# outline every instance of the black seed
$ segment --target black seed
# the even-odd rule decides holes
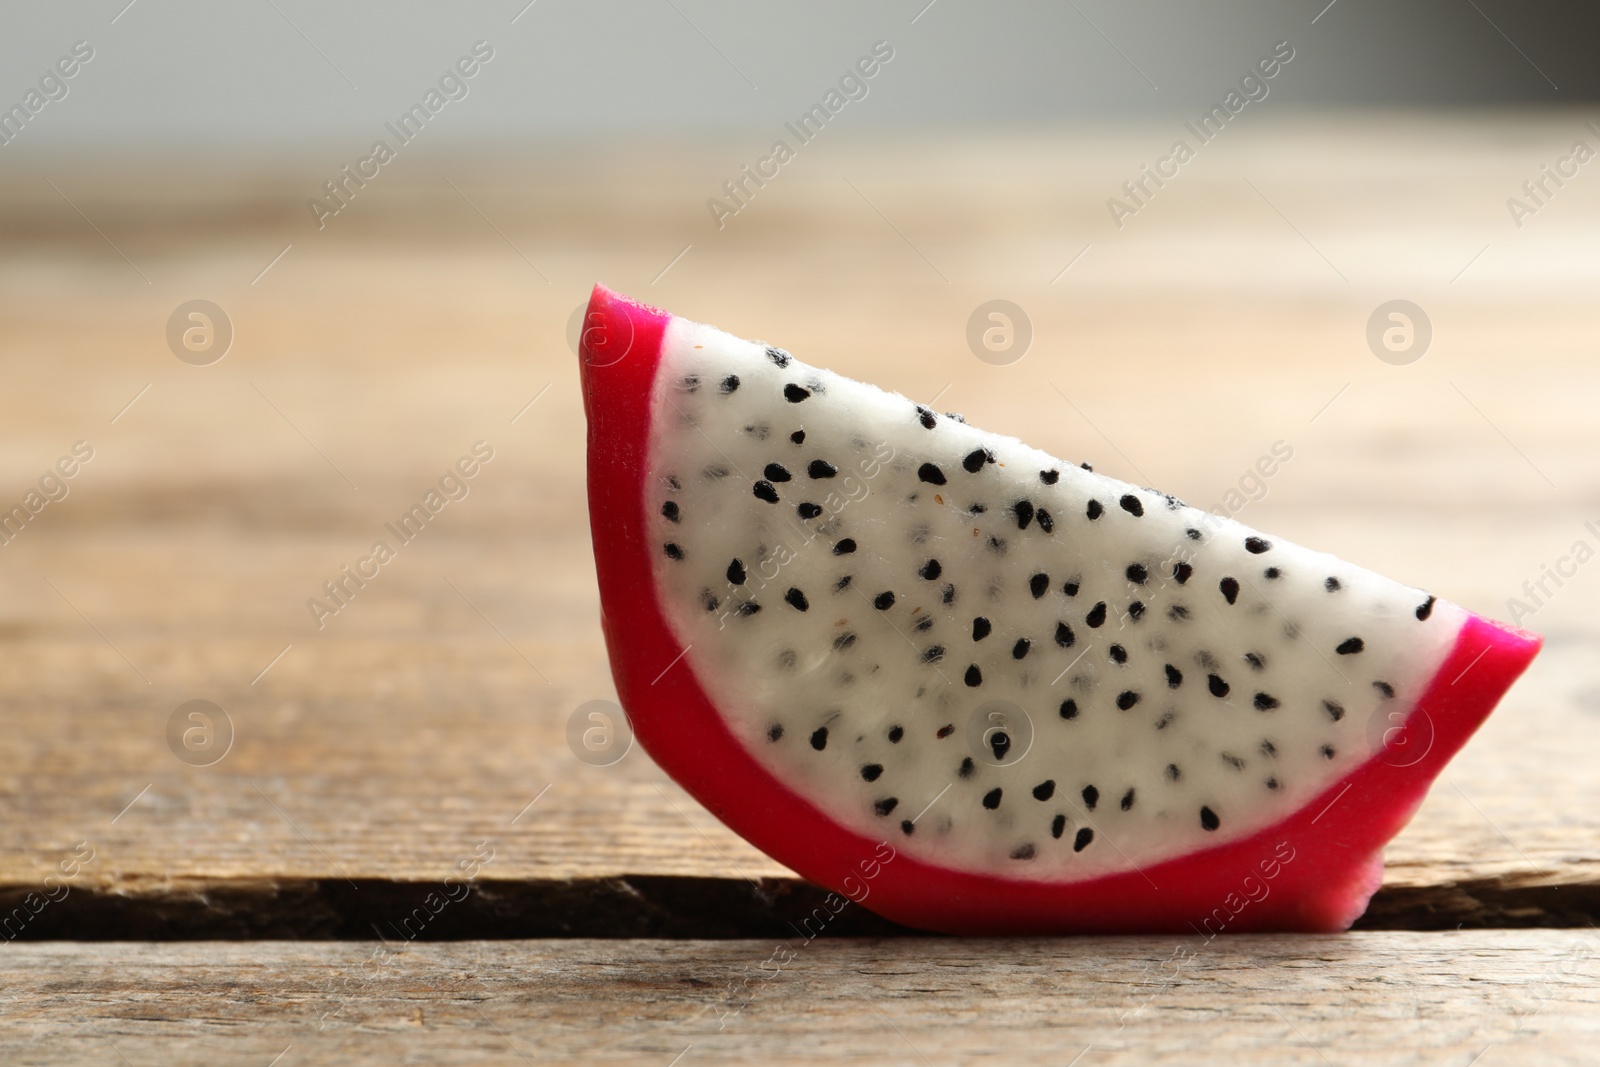
[[[930,647],[922,653],[921,660],[926,663],[933,663],[942,660],[945,650],[942,646],[935,645]]]
[[[883,774],[883,767],[879,764],[865,764],[860,769],[860,774],[863,780],[870,782],[877,780]]]
[[[963,468],[970,473],[976,473],[982,469],[986,462],[993,462],[993,455],[986,450],[980,448],[969,453],[962,461]]]
[[[1256,709],[1264,711],[1277,709],[1280,705],[1280,701],[1276,698],[1264,692],[1257,692],[1254,697],[1253,702]]]
[[[874,804],[874,812],[881,817],[889,815],[898,806],[898,798],[892,797],[877,800]]]
[[[1247,537],[1244,543],[1246,550],[1253,554],[1259,554],[1264,553],[1272,548],[1272,543],[1258,536]]]
[[[1103,601],[1097,603],[1086,615],[1085,622],[1091,628],[1098,628],[1105,623],[1107,615],[1106,605]]]
[[[1086,514],[1088,519],[1092,521],[1098,519],[1103,513],[1103,507],[1099,501],[1094,499],[1090,499],[1086,508]]]
[[[1109,656],[1112,661],[1120,665],[1127,663],[1128,655],[1126,650],[1121,644],[1112,644],[1108,651]]]
[[[946,724],[939,729],[936,733],[936,738],[943,739],[954,733],[954,724]]]
[[[1180,585],[1185,584],[1192,575],[1193,571],[1192,565],[1187,562],[1178,562],[1173,569],[1173,579]]]
[[[978,666],[974,664],[968,667],[964,676],[964,681],[967,686],[975,688],[982,685],[982,675]]]
[[[969,757],[965,757],[958,771],[958,775],[962,778],[969,778],[973,774],[975,767],[974,761]]]
[[[1166,778],[1170,781],[1178,781],[1181,777],[1181,772],[1176,764],[1169,764],[1165,769],[1164,773]]]
[[[783,392],[786,399],[792,403],[799,403],[807,399],[812,393],[808,390],[792,383],[785,386]]]
[[[1266,787],[1270,790],[1276,791],[1281,787],[1276,777],[1268,777],[1265,782]]]
[[[858,637],[852,632],[846,631],[834,639],[833,644],[834,649],[841,650],[847,649],[853,645]]]
[[[1012,509],[1016,517],[1018,529],[1026,529],[1034,517],[1035,509],[1031,502],[1027,500],[1022,500],[1013,505]]]
[[[853,580],[853,575],[846,574],[835,583],[834,588],[838,592],[850,586]]]
[[[824,479],[834,477],[837,473],[837,467],[827,461],[818,459],[813,461],[808,465],[807,472],[812,479]]]
[[[767,464],[764,470],[764,476],[769,482],[779,483],[791,480],[791,474],[783,465],[774,462]]]
[[[985,794],[982,800],[983,806],[989,810],[994,810],[998,808],[1001,802],[1002,796],[1002,790],[999,786]]]
[[[974,641],[980,641],[989,635],[992,631],[992,626],[989,620],[984,617],[977,617],[973,619],[972,628],[972,637]]]
[[[1354,636],[1347,639],[1338,645],[1336,649],[1336,653],[1342,655],[1349,655],[1359,653],[1364,650],[1364,640],[1358,636]]]
[[[1029,585],[1030,591],[1034,599],[1041,598],[1048,589],[1049,581],[1049,576],[1045,573],[1042,572],[1032,575],[1029,581]]]
[[[669,501],[664,502],[661,508],[661,515],[673,523],[678,523],[681,519],[679,505],[674,501]]]
[[[730,584],[741,585],[746,582],[746,572],[741,560],[736,558],[730,562],[726,572],[726,578]]]
[[[981,503],[973,503],[969,509],[969,514],[982,514],[987,511],[987,507]]]
[[[1040,470],[1039,475],[1040,479],[1043,484],[1050,485],[1056,484],[1059,479],[1059,471],[1054,469],[1049,470]]]
[[[913,628],[920,633],[932,628],[935,621],[931,615],[924,615],[918,619]]]
[[[1376,688],[1384,698],[1393,698],[1395,694],[1395,689],[1391,684],[1384,681],[1375,681],[1371,684]]]
[[[1047,509],[1041,507],[1037,509],[1035,516],[1037,522],[1042,531],[1048,534],[1053,532],[1053,518]]]
[[[1014,660],[1021,660],[1027,655],[1031,647],[1031,641],[1027,638],[1019,638],[1013,646],[1012,653]]]
[[[803,520],[809,520],[817,517],[822,514],[823,510],[820,506],[814,503],[804,502],[797,506],[796,510],[799,517]]]
[[[1158,730],[1164,730],[1175,720],[1176,714],[1175,710],[1168,709],[1156,722],[1154,727]]]
[[[1136,691],[1126,690],[1119,694],[1116,700],[1116,704],[1119,710],[1127,711],[1139,703],[1141,696]]]
[[[1335,755],[1335,750],[1331,745],[1325,744],[1319,748],[1320,754],[1326,759],[1332,760]]]
[[[918,469],[918,476],[921,481],[935,485],[946,485],[946,479],[939,467],[932,463],[923,463]]]
[[[931,430],[936,428],[937,424],[937,419],[935,413],[924,407],[918,406],[916,410],[919,421],[925,428]]]
[[[1222,760],[1236,770],[1242,770],[1245,766],[1245,761],[1239,757],[1230,753],[1224,752],[1219,754]]]
[[[1199,530],[1191,527],[1186,529],[1185,533],[1189,540],[1200,541],[1203,535]]]
[[[1220,821],[1217,815],[1207,806],[1202,806],[1200,810],[1200,821],[1203,828],[1208,831],[1214,831],[1218,829],[1220,825]]]
[[[1027,843],[1017,848],[1010,853],[1010,858],[1014,860],[1025,861],[1035,858],[1036,852],[1035,844]]]
[[[892,743],[899,743],[902,739],[904,735],[904,728],[898,725],[894,725],[887,733],[888,740]]]
[[[780,500],[777,491],[769,481],[762,480],[754,483],[753,488],[753,495],[762,500],[771,503],[776,503]]]
[[[697,376],[692,375],[684,377],[680,381],[680,386],[684,391],[692,394],[698,391],[700,380]]]
[[[1033,788],[1032,793],[1035,799],[1042,802],[1048,800],[1054,795],[1055,789],[1055,780],[1047,780],[1040,783]]]
[[[915,824],[910,820],[902,820],[901,825],[902,832],[909,837],[914,832]]]
[[[950,583],[946,583],[941,590],[941,600],[944,605],[949,605],[953,604],[956,597],[956,589],[954,585]]]
[[[721,602],[716,597],[709,594],[709,590],[702,591],[703,601],[705,608],[708,612],[715,612]]]
[[[1345,714],[1345,710],[1343,706],[1331,700],[1324,700],[1322,703],[1323,708],[1332,720],[1336,722],[1342,720]]]
[[[1145,603],[1138,601],[1132,601],[1128,606],[1127,613],[1131,620],[1136,621],[1140,619],[1145,612],[1146,608]]]
[[[1219,588],[1226,600],[1231,605],[1236,602],[1240,589],[1238,581],[1231,577],[1224,577],[1219,584]]]
[[[1213,673],[1208,676],[1208,685],[1210,693],[1219,699],[1227,697],[1230,691],[1230,687],[1228,683],[1218,675]]]
[[[1265,660],[1261,655],[1255,652],[1247,652],[1243,657],[1253,669],[1259,671],[1264,669],[1265,665]]]
[[[783,350],[773,346],[767,346],[765,355],[780,368],[786,368],[789,364],[791,358],[788,353]]]
[[[1075,836],[1073,847],[1074,852],[1081,852],[1091,843],[1094,837],[1094,832],[1091,828],[1083,827],[1078,830]]]
[[[1076,718],[1078,714],[1078,707],[1074,699],[1068,698],[1061,703],[1059,710],[1060,717],[1064,720],[1071,720]]]
[[[1128,581],[1135,584],[1144,584],[1148,578],[1148,571],[1142,564],[1135,563],[1130,565],[1126,568],[1125,575]]]
[[[811,734],[810,741],[811,746],[814,750],[821,751],[825,749],[828,738],[828,731],[827,727],[819,727]]]
[[[663,550],[668,557],[674,560],[682,560],[684,557],[684,553],[681,547],[675,543],[668,542],[663,546]]]
[[[854,539],[846,537],[837,542],[833,548],[833,554],[838,555],[842,555],[854,553],[857,549],[857,545]]]
[[[1169,618],[1175,621],[1185,621],[1189,619],[1191,614],[1187,606],[1180,604],[1175,604],[1170,606],[1167,613]]]
[[[895,594],[891,591],[884,591],[877,595],[873,600],[874,607],[880,611],[887,610],[895,603]]]
[[[1281,570],[1276,566],[1267,568],[1262,572],[1264,578],[1271,580],[1278,579],[1281,575]]]
[[[1342,583],[1338,578],[1329,576],[1324,582],[1325,588],[1329,593],[1339,591],[1342,587]]]
[[[1130,787],[1121,799],[1120,804],[1121,810],[1126,811],[1130,810],[1135,801],[1135,789]]]
[[[803,592],[797,588],[791,587],[784,595],[784,600],[794,608],[799,611],[803,612],[808,610],[809,606],[809,602]]]
[[[780,724],[775,724],[769,728],[767,735],[770,742],[777,742],[784,736],[784,727]]]
[[[720,384],[720,389],[723,394],[729,394],[737,390],[740,384],[740,379],[734,375],[729,375],[724,378]]]
[[[1430,616],[1437,598],[1433,595],[1429,595],[1424,603],[1415,609],[1415,617],[1420,621],[1426,621]]]
[[[1066,816],[1063,814],[1057,814],[1052,821],[1051,826],[1051,833],[1053,838],[1059,839],[1063,834],[1066,824]]]
[[[1260,750],[1264,756],[1271,758],[1277,756],[1278,751],[1274,743],[1269,739],[1264,739],[1260,745]]]
[[[805,441],[806,434],[805,430],[801,429],[795,431],[790,434],[790,440],[796,444],[801,444]]]
[[[1062,587],[1063,594],[1069,597],[1075,597],[1080,590],[1080,583],[1075,580],[1068,580]]]
[[[1119,505],[1130,514],[1136,517],[1141,517],[1144,513],[1144,509],[1141,501],[1134,494],[1125,494],[1119,500]]]
[[[1169,687],[1175,689],[1182,685],[1183,676],[1180,670],[1171,664],[1167,664],[1165,667],[1166,680]]]
[[[937,559],[928,559],[918,572],[922,578],[930,581],[937,580],[940,576],[942,572],[942,566]]]
[[[1003,729],[990,734],[989,743],[996,761],[1003,762],[1011,746],[1011,741],[1008,734]]]
[[[1058,622],[1055,631],[1054,637],[1057,644],[1063,648],[1072,647],[1075,643],[1075,635],[1070,627],[1065,622]]]

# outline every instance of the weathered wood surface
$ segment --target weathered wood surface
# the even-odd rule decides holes
[[[582,417],[565,326],[595,278],[926,400],[1197,503],[1219,502],[1274,440],[1296,453],[1239,516],[1497,615],[1600,520],[1596,280],[1600,187],[1574,182],[1521,230],[1508,222],[1503,200],[1582,124],[1561,114],[1541,119],[1294,119],[1219,144],[1118,231],[1103,202],[1171,133],[1162,129],[819,147],[719,233],[702,207],[743,145],[619,151],[560,164],[511,159],[483,165],[419,153],[318,232],[302,205],[323,179],[314,164],[179,179],[130,168],[116,181],[13,167],[0,194],[1,503],[10,506],[78,439],[96,456],[0,555],[0,901],[34,891],[80,841],[95,851],[33,934],[356,936],[416,884],[440,880],[483,841],[495,850],[479,879],[507,903],[467,933],[762,933],[806,894],[783,870],[723,830],[636,751],[608,769],[581,765],[565,744],[566,719],[582,701],[612,696],[599,634],[582,490]],[[1369,921],[1390,926],[1581,924],[1600,917],[1600,644],[1594,568],[1584,567],[1529,618],[1551,645],[1391,849],[1389,875]],[[469,489],[320,630],[305,606],[480,439],[496,449]],[[1379,363],[1362,337],[1372,307],[1397,295],[1423,303],[1435,325],[1433,349],[1406,368]],[[238,333],[228,357],[208,368],[180,364],[162,337],[171,310],[194,296],[221,303]],[[1007,368],[979,363],[963,340],[968,313],[997,295],[1023,305],[1037,333],[1028,357]],[[188,768],[168,750],[167,717],[188,699],[215,700],[233,721],[234,747],[214,767]]]
[[[369,1064],[525,1064],[856,1063],[922,1065],[980,1061],[1024,1064],[1591,1064],[1600,1031],[1600,938],[1592,931],[1477,931],[1433,934],[1373,932],[1331,937],[1267,936],[994,941],[800,938],[718,942],[580,941],[397,943],[12,944],[0,957],[1,1059],[8,1064]]]

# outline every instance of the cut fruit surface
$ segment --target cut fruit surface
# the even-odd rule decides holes
[[[645,307],[597,286],[586,315],[581,357],[589,434],[590,507],[605,633],[619,696],[641,743],[670,775],[739,834],[805,876],[902,924],[955,933],[1346,928],[1362,911],[1381,878],[1381,848],[1409,819],[1431,782],[1538,651],[1538,637],[1494,624],[1417,589],[981,430],[897,395],[802,363],[788,353]]]

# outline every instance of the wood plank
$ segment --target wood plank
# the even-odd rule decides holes
[[[462,163],[446,175],[419,157],[319,233],[301,215],[310,165],[244,175],[78,180],[64,191],[153,279],[148,287],[38,176],[24,170],[0,192],[0,269],[14,298],[0,309],[0,364],[11,404],[0,430],[0,501],[19,497],[74,440],[91,440],[96,458],[0,557],[0,904],[32,891],[80,841],[96,854],[35,934],[69,920],[128,934],[358,934],[386,908],[348,902],[440,879],[482,840],[497,850],[483,875],[508,901],[494,922],[505,932],[763,933],[808,891],[715,823],[636,752],[609,769],[581,765],[565,747],[565,721],[582,701],[612,696],[597,623],[581,483],[582,419],[564,329],[595,276],[917,396],[1132,479],[1217,502],[1273,440],[1291,441],[1297,457],[1240,516],[1494,614],[1584,533],[1600,494],[1591,399],[1600,392],[1585,250],[1600,231],[1600,199],[1575,183],[1536,225],[1510,230],[1502,201],[1567,128],[1560,114],[1543,121],[1306,121],[1217,148],[1123,230],[1106,230],[1102,203],[1160,129],[995,137],[983,152],[946,140],[824,146],[720,235],[700,216],[717,158],[693,151]],[[1391,926],[1589,922],[1600,918],[1600,782],[1588,771],[1600,739],[1593,573],[1583,572],[1538,610],[1551,647],[1395,843],[1372,921]],[[497,449],[470,490],[335,617],[317,629],[304,605],[478,439]],[[1382,365],[1364,349],[1364,317],[1399,277],[1412,278],[1437,327],[1436,351],[1410,368]],[[234,351],[209,368],[185,367],[165,351],[159,332],[177,302],[204,293],[226,305],[238,328]],[[962,340],[967,312],[999,292],[1028,307],[1038,336],[1030,356],[1004,369],[971,359]],[[196,697],[225,707],[237,739],[215,767],[187,768],[167,748],[168,715]],[[949,281],[947,285],[835,177],[842,172],[874,194]],[[552,280],[548,286],[441,180],[449,175]],[[1349,279],[1344,282],[1243,180],[1250,176]],[[653,900],[648,923],[623,921],[633,893]],[[649,282],[686,242],[696,247],[651,289]],[[1049,280],[1088,242],[1095,248],[1054,287]],[[250,281],[286,242],[294,249],[256,284]],[[1494,248],[1450,284],[1485,240]]]
[[[1590,1063],[1600,1031],[1600,946],[1594,933],[1485,931],[1441,934],[1368,933],[1329,937],[1277,936],[976,941],[929,939],[692,942],[614,941],[461,942],[447,945],[242,943],[13,945],[0,959],[7,1025],[0,1030],[0,1057],[10,1064],[213,1063],[489,1064],[854,1063],[922,1065],[976,1061],[1098,1064]]]
[[[70,896],[28,925],[26,937],[367,937],[374,924],[410,909],[463,862],[486,853],[477,894],[425,937],[631,936],[768,936],[815,906],[821,895],[722,827],[636,751],[609,769],[580,765],[564,746],[558,707],[545,712],[541,756],[526,737],[497,746],[441,746],[436,755],[463,761],[458,774],[428,766],[415,738],[376,756],[383,773],[363,769],[364,754],[338,749],[361,732],[366,708],[342,709],[335,701],[287,724],[302,735],[262,746],[266,752],[301,752],[332,765],[251,769],[245,752],[229,774],[213,768],[148,776],[0,776],[0,803],[8,814],[8,882],[0,887],[0,911],[12,909],[84,841],[95,855],[71,882]],[[1562,754],[1600,735],[1594,716],[1533,684],[1518,691],[1389,850],[1387,879],[1363,926],[1436,930],[1467,926],[1583,926],[1600,919],[1600,867],[1592,845],[1573,847],[1600,798],[1595,781]],[[455,736],[515,737],[523,710],[509,692],[500,714],[455,710]],[[395,737],[427,736],[438,710],[407,703],[385,707]],[[420,646],[405,659],[424,674],[463,675],[472,667]],[[1538,791],[1520,784],[1501,760],[1508,749],[1549,768]],[[529,751],[529,772],[519,775],[497,765],[508,749]],[[1552,813],[1547,800],[1553,777],[1571,803]],[[290,691],[316,692],[319,686],[286,673],[281,683]],[[394,647],[375,644],[371,669],[382,670]],[[845,924],[848,932],[872,933],[890,928],[863,920]],[[1555,648],[1555,669],[1584,670]]]

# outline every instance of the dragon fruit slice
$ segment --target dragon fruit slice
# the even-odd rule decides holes
[[[1355,566],[1079,467],[913,402],[596,287],[586,317],[581,360],[589,433],[589,496],[603,619],[615,682],[638,739],[664,769],[730,827],[799,874],[911,927],[956,933],[1344,929],[1360,915],[1381,880],[1381,848],[1408,820],[1434,778],[1535,655],[1541,640]]]

